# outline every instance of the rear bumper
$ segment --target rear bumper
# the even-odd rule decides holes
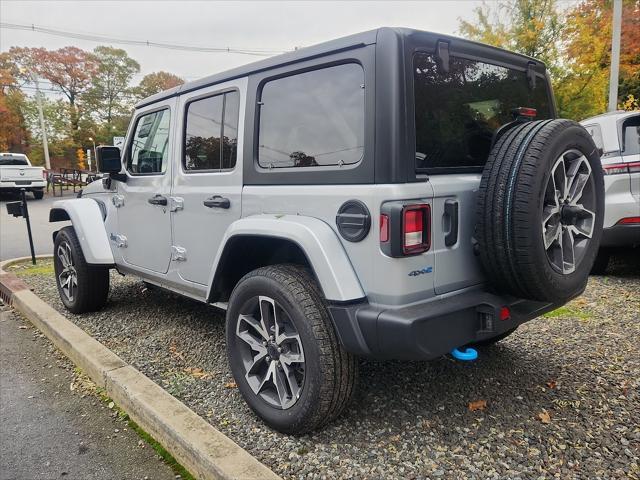
[[[36,189],[42,189],[46,187],[46,182],[43,180],[25,180],[23,181],[4,181],[0,182],[0,192],[13,191],[18,191],[23,188],[28,191]]]
[[[640,224],[633,224],[629,225],[615,225],[611,227],[604,228],[600,245],[602,247],[612,247],[635,246],[640,245]]]
[[[329,308],[340,340],[347,350],[357,355],[385,359],[426,360],[438,357],[466,344],[491,338],[558,307],[562,303],[554,304],[519,299],[512,297],[495,295],[484,291],[473,291],[398,309],[381,309],[365,302],[351,305],[333,305]],[[512,316],[506,320],[499,320],[500,309],[505,306],[509,307]]]

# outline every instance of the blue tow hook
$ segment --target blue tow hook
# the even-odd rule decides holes
[[[458,360],[465,361],[472,361],[478,359],[478,353],[475,349],[467,347],[464,351],[454,348],[451,352],[452,357]]]

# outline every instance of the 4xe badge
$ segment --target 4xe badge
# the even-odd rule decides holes
[[[415,270],[408,273],[408,276],[413,277],[425,274],[431,273],[433,272],[433,268],[434,267],[430,266],[419,270]]]

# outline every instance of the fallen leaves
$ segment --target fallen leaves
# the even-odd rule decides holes
[[[544,410],[538,414],[538,419],[544,424],[550,424],[551,422],[551,417],[550,413],[545,410]]]
[[[197,379],[207,379],[211,377],[211,375],[203,370],[202,368],[194,367],[186,367],[188,368],[184,368],[184,372],[188,374]]]
[[[236,382],[232,381],[224,384],[224,388],[230,389],[237,388],[237,386]]]
[[[169,351],[174,357],[184,361],[184,357],[182,353],[178,350],[175,344],[175,342],[172,342],[169,347]]]
[[[485,400],[479,400],[475,401],[469,402],[468,407],[469,411],[481,411],[486,409],[487,405],[487,401]]]
[[[555,389],[557,386],[557,382],[554,380],[549,380],[546,384],[549,389]]]

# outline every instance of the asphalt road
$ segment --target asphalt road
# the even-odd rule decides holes
[[[30,252],[25,218],[11,216],[7,212],[6,203],[19,200],[18,196],[11,196],[4,194],[0,198],[0,261],[18,257],[29,256]],[[51,254],[53,249],[52,234],[55,230],[58,230],[67,223],[49,223],[49,211],[52,203],[60,198],[46,194],[42,200],[35,200],[31,194],[27,192],[27,199],[35,250],[35,254]],[[64,194],[63,198],[73,198],[74,194],[70,191]]]
[[[0,438],[0,480],[32,480],[61,478],[82,480],[99,479],[175,479],[175,474],[157,456],[150,446],[140,440],[136,433],[127,428],[127,424],[93,394],[89,393],[80,385],[71,390],[72,383],[76,385],[72,366],[39,331],[6,307],[0,308],[0,334]]]

